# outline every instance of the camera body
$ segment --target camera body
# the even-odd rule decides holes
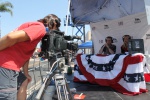
[[[51,30],[51,31],[46,33],[46,35],[42,38],[41,43],[41,51],[39,55],[41,57],[48,58],[54,56],[52,55],[58,52],[62,52],[67,49],[75,51],[78,49],[78,43],[72,42],[67,42],[72,40],[75,39],[81,39],[80,37],[76,36],[64,36],[64,32],[59,31],[55,30]]]
[[[51,31],[47,33],[46,34],[42,39],[41,44],[41,51],[44,52],[49,52],[58,51],[62,51],[62,50],[67,48],[67,41],[63,38],[63,34],[65,33],[58,31],[53,30],[55,31]]]

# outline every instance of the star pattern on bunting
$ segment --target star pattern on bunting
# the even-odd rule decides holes
[[[104,65],[103,67],[103,71],[107,70],[106,69]]]
[[[131,78],[126,75],[125,78],[128,82],[129,80],[129,78]]]
[[[137,76],[133,78],[135,78],[135,82],[136,80],[137,82],[140,77]]]
[[[97,71],[101,71],[106,72],[110,71],[114,69],[114,66],[116,62],[121,54],[116,54],[113,59],[109,61],[109,63],[104,64],[106,63],[102,64],[98,64],[92,61],[91,56],[94,56],[92,55],[86,55],[85,58],[87,62],[89,67],[92,68],[93,68],[93,70]]]
[[[129,83],[135,83],[144,81],[143,73],[134,73],[132,74],[125,74],[124,77],[124,81],[128,82]]]

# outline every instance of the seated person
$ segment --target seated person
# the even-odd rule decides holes
[[[129,35],[124,35],[122,38],[123,42],[124,42],[122,46],[121,47],[121,53],[129,52],[128,51],[128,42],[131,38],[131,36]]]
[[[99,54],[103,54],[107,55],[111,54],[115,54],[116,50],[116,47],[113,43],[112,45],[113,41],[113,38],[111,36],[107,36],[109,37],[106,37],[105,42],[106,42],[101,48],[99,51]]]

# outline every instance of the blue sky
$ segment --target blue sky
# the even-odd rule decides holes
[[[1,19],[0,17],[0,21],[1,35],[3,36],[5,35],[16,28],[20,25],[25,22],[35,21],[49,14],[56,14],[61,20],[61,25],[60,29],[61,31],[65,31],[64,20],[67,13],[68,1],[69,0],[0,0],[0,2],[4,2],[7,1],[11,2],[14,7],[12,10],[13,12],[13,16],[12,16],[8,13],[0,13]],[[66,35],[72,35],[72,27],[68,27],[68,34]],[[89,29],[89,25],[88,28],[86,25],[85,31],[86,33]],[[77,31],[78,30],[74,29],[73,33],[74,35]]]

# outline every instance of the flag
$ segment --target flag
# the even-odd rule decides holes
[[[117,91],[127,95],[136,95],[145,92],[147,92],[145,81],[144,72],[143,68],[145,64],[143,58],[144,60],[144,55],[140,54],[128,55],[116,54],[107,56],[95,55],[88,55],[82,54],[84,55],[78,54],[76,60],[77,60],[76,64],[74,68],[75,72],[74,73],[74,81],[76,82],[78,81],[83,82],[87,81],[91,83],[98,84],[104,86],[109,86],[113,88]],[[149,77],[150,79],[150,76],[148,76]]]

